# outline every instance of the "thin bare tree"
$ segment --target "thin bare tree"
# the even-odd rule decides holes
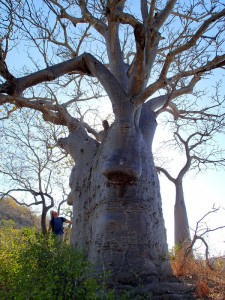
[[[169,111],[172,115],[172,119],[165,118],[164,123],[167,125],[172,123],[171,127],[173,128],[174,134],[171,140],[164,140],[156,151],[156,152],[163,153],[163,149],[166,156],[164,159],[160,158],[155,164],[159,163],[156,167],[159,173],[163,173],[175,186],[174,224],[174,241],[175,245],[189,244],[191,239],[189,227],[189,224],[185,201],[185,195],[183,187],[184,176],[190,171],[197,173],[204,172],[208,169],[213,169],[224,168],[225,162],[224,148],[218,144],[218,139],[224,128],[224,118],[225,114],[224,105],[224,99],[219,101],[217,96],[216,98],[215,93],[213,98],[213,102],[208,106],[198,110],[194,109],[193,105],[188,107],[188,109],[184,109],[178,110],[175,106],[173,110]],[[179,155],[184,156],[182,166],[180,163],[180,168],[176,175],[172,175],[175,173],[169,166],[168,160],[168,149],[170,149],[170,153],[175,151]],[[175,157],[174,163],[178,160]]]
[[[47,233],[47,213],[51,208],[60,206],[60,204],[65,203],[67,199],[68,190],[65,179],[68,175],[70,171],[71,165],[65,152],[59,151],[56,145],[57,138],[62,130],[51,125],[43,124],[42,120],[36,111],[24,110],[18,115],[13,116],[9,122],[4,122],[0,124],[2,136],[0,138],[0,147],[1,151],[4,155],[1,160],[0,174],[2,183],[1,190],[1,197],[9,196],[19,204],[28,207],[37,207],[41,216],[41,228],[43,233]]]

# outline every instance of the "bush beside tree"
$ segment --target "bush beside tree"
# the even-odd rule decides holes
[[[0,229],[1,240],[0,245],[0,299],[15,299],[19,300],[28,299],[40,299],[44,300],[51,299],[77,299],[75,300],[115,299],[112,292],[106,292],[102,278],[99,282],[90,263],[86,261],[84,255],[74,251],[71,245],[62,245],[51,235],[44,235],[31,228],[15,229],[10,224],[9,228],[5,227]]]

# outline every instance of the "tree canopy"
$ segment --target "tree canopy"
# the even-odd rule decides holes
[[[199,1],[195,3],[173,0],[166,3],[142,1],[135,3],[127,1],[77,1],[73,2],[44,0],[42,5],[35,4],[31,1],[10,1],[1,1],[2,10],[1,43],[1,104],[9,103],[21,107],[28,107],[39,110],[43,113],[44,118],[58,124],[66,124],[66,109],[79,98],[85,95],[84,89],[76,95],[76,86],[80,84],[80,79],[74,81],[78,74],[88,75],[84,78],[96,77],[107,93],[115,110],[120,101],[116,99],[115,86],[120,99],[128,96],[130,100],[136,107],[151,98],[151,106],[171,107],[170,102],[180,95],[191,92],[198,81],[216,68],[223,67],[225,58],[223,45],[224,6],[220,1],[214,2]],[[35,95],[31,87],[46,81],[55,81],[65,74],[71,74],[59,80],[61,88],[68,90],[69,83],[72,82],[73,95],[68,101],[64,101],[63,109],[58,107],[59,100],[52,99],[50,90],[45,91],[45,96],[39,93]],[[20,45],[25,46],[34,66],[32,69],[27,65],[25,73],[14,72],[11,66],[7,66],[9,56],[13,60],[13,54]],[[160,98],[154,96],[159,91],[163,94]],[[93,90],[93,95],[98,96],[100,92]],[[63,90],[64,96],[67,91]]]

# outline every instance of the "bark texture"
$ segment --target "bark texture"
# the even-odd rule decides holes
[[[88,258],[92,262],[99,273],[111,271],[109,285],[130,284],[137,284],[137,277],[140,283],[155,283],[172,276],[169,261],[165,227],[162,212],[159,183],[151,150],[151,144],[156,127],[155,114],[145,106],[138,128],[132,121],[124,123],[121,119],[113,124],[101,144],[88,137],[78,154],[85,159],[79,159],[72,171],[70,179],[71,194],[69,199],[73,199],[74,215],[74,223],[72,235],[72,242],[78,249],[84,251]],[[60,141],[75,158],[73,153],[77,138],[76,130],[66,139]]]
[[[191,238],[190,237],[190,233],[188,219],[186,207],[184,199],[182,181],[177,180],[175,181],[176,193],[176,198],[174,210],[174,216],[175,224],[174,228],[175,232],[174,233],[175,241],[175,245],[184,244],[182,243],[190,242]]]

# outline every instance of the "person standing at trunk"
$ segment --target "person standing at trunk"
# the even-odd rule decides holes
[[[48,232],[52,230],[52,232],[55,236],[56,235],[60,242],[63,242],[64,231],[63,227],[63,223],[67,223],[72,224],[72,221],[69,220],[63,217],[59,217],[58,212],[53,210],[49,213],[51,214],[51,219],[49,223],[49,227]]]

